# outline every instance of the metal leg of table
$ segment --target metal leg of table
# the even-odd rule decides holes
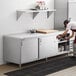
[[[21,69],[21,64],[19,64],[19,69]]]

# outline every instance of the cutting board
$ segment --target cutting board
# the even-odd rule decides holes
[[[45,33],[43,34],[52,33],[57,31],[59,30],[50,30],[42,29],[38,29],[37,32],[40,33]]]

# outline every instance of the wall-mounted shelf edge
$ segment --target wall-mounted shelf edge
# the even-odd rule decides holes
[[[35,18],[38,13],[43,12],[47,12],[47,18],[49,18],[49,17],[52,13],[56,11],[57,10],[54,9],[50,10],[20,10],[16,11],[17,13],[17,21],[23,13],[33,13],[33,20]]]

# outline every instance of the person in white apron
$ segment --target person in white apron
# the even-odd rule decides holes
[[[73,37],[75,33],[75,38],[73,46],[74,53],[73,51],[73,56],[75,56],[76,50],[76,22],[67,20],[65,20],[64,23],[64,25],[66,29],[67,30],[63,31],[65,32],[57,36],[57,38],[60,38],[66,35],[70,29],[72,32],[72,34],[68,37],[66,37],[66,41],[67,40]]]

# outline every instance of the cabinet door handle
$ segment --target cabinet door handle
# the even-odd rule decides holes
[[[41,45],[42,39],[39,38],[39,45]]]
[[[42,39],[39,39],[39,42],[42,42]]]

